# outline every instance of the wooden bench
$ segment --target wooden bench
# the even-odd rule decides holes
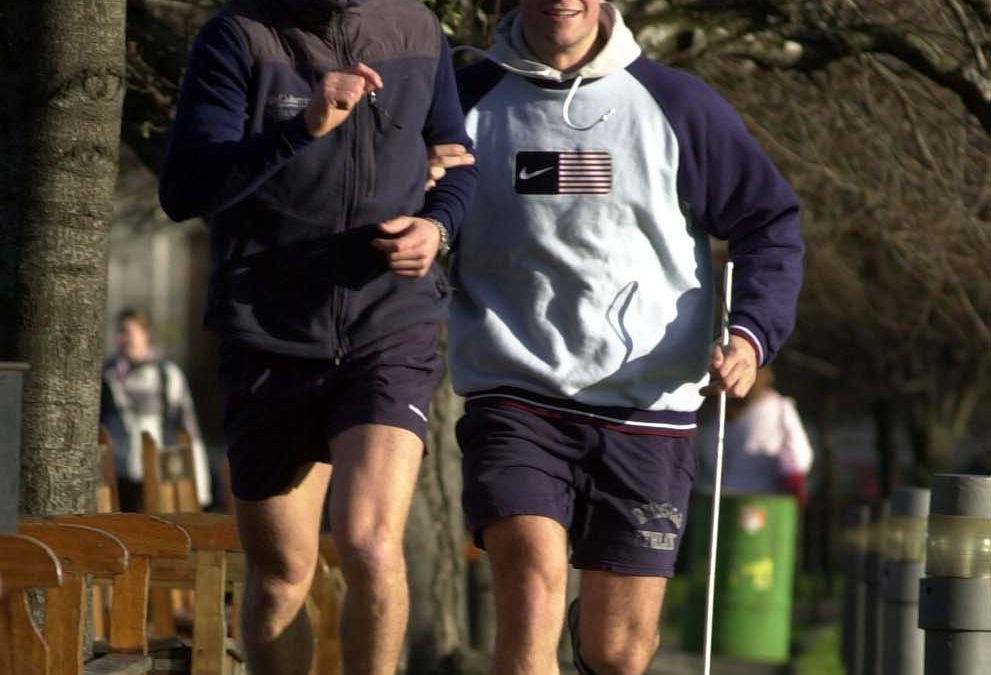
[[[0,536],[0,573],[3,579],[3,590],[0,596],[0,672],[21,675],[48,675],[50,658],[48,647],[33,621],[25,590],[35,588],[50,589],[59,587],[63,582],[62,568],[52,549],[36,539],[27,536],[5,534]]]
[[[63,585],[45,590],[45,605],[44,637],[50,651],[49,675],[80,675],[84,670],[83,655],[87,580],[92,575],[111,577],[124,573],[129,565],[129,554],[121,540],[108,532],[84,525],[64,524],[53,520],[24,518],[18,523],[21,534],[28,535],[48,545],[59,559],[63,570]],[[140,655],[137,660],[146,670],[151,665],[149,659]]]
[[[110,583],[112,591],[112,601],[110,609],[110,623],[107,644],[109,651],[116,653],[135,653],[145,655],[149,653],[147,622],[152,563],[161,560],[185,560],[191,552],[190,537],[183,528],[171,522],[145,514],[129,513],[95,513],[52,516],[52,520],[61,523],[87,526],[106,531],[117,537],[128,551],[129,563],[126,570],[109,578],[104,575],[95,575],[97,582]]]
[[[239,671],[244,660],[236,644],[239,634],[239,616],[245,578],[245,562],[234,518],[227,514],[205,513],[163,513],[158,516],[182,527],[190,536],[192,555],[184,561],[157,562],[153,567],[152,584],[156,587],[193,590],[193,627],[191,675],[218,675],[222,673]],[[226,595],[229,591],[231,595],[231,621],[228,627]]]

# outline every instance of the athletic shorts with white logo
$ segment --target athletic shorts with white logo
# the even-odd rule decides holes
[[[356,349],[338,365],[332,360],[293,357],[266,353],[232,341],[222,343],[220,357],[220,381],[224,402],[224,427],[234,495],[243,500],[259,500],[283,493],[297,481],[301,467],[313,462],[332,462],[328,443],[334,436],[356,425],[379,424],[407,429],[425,440],[430,399],[442,372],[443,362],[437,351],[437,325],[422,323]]]
[[[469,402],[457,426],[457,437],[463,453],[463,503],[469,527],[481,547],[485,527],[498,519],[517,515],[543,515],[560,523],[568,532],[572,547],[571,564],[578,569],[601,570],[633,575],[672,577],[684,528],[690,492],[697,465],[692,438],[628,433],[571,418],[552,418],[512,404],[488,400]]]

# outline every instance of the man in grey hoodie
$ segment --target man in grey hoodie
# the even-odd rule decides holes
[[[498,613],[494,673],[545,675],[558,672],[556,648],[563,619],[569,543],[571,564],[582,571],[581,599],[567,612],[580,673],[642,673],[659,644],[658,624],[667,578],[672,577],[697,461],[691,445],[703,396],[721,391],[738,398],[752,386],[757,369],[771,360],[793,327],[803,254],[797,197],[726,102],[700,80],[646,59],[615,8],[598,0],[521,0],[520,8],[504,18],[486,58],[461,70],[457,80],[482,188],[468,211],[454,261],[449,353],[454,388],[468,400],[457,430],[464,457],[464,504],[469,526],[492,560]],[[714,285],[708,237],[725,239],[736,268],[728,347],[713,344]]]

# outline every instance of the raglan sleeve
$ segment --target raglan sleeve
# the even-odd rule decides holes
[[[247,122],[253,64],[239,29],[227,17],[216,17],[207,23],[196,38],[191,51],[167,145],[159,186],[160,203],[168,216],[177,221],[199,216],[207,218],[236,204],[252,193],[298,152],[313,141],[301,113],[291,119],[267,125],[262,133],[248,133]]]
[[[796,193],[748,131],[740,117],[730,104],[705,85],[698,84],[701,104],[690,128],[691,185],[687,190],[693,212],[711,235],[728,241],[728,249],[734,268],[730,331],[748,340],[757,352],[759,365],[770,363],[794,327],[797,301],[802,279],[804,245],[800,231],[800,204]]]

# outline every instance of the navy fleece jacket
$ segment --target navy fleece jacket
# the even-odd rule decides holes
[[[380,222],[403,214],[437,218],[455,239],[478,176],[472,166],[450,170],[434,189],[425,193],[426,147],[440,143],[470,144],[457,96],[447,43],[432,12],[415,0],[370,0],[355,2],[317,18],[306,14],[313,4],[299,0],[233,0],[205,25],[192,48],[161,178],[160,197],[165,212],[176,221],[200,215],[210,226],[212,269],[205,324],[224,336],[270,352],[309,357],[341,358],[354,348],[417,323],[438,321],[445,316],[448,288],[443,272],[435,265],[424,279],[400,278],[388,271],[383,255],[370,245]],[[373,99],[366,96],[342,125],[320,139],[311,138],[301,114],[325,71],[363,61],[381,74],[384,84]]]

